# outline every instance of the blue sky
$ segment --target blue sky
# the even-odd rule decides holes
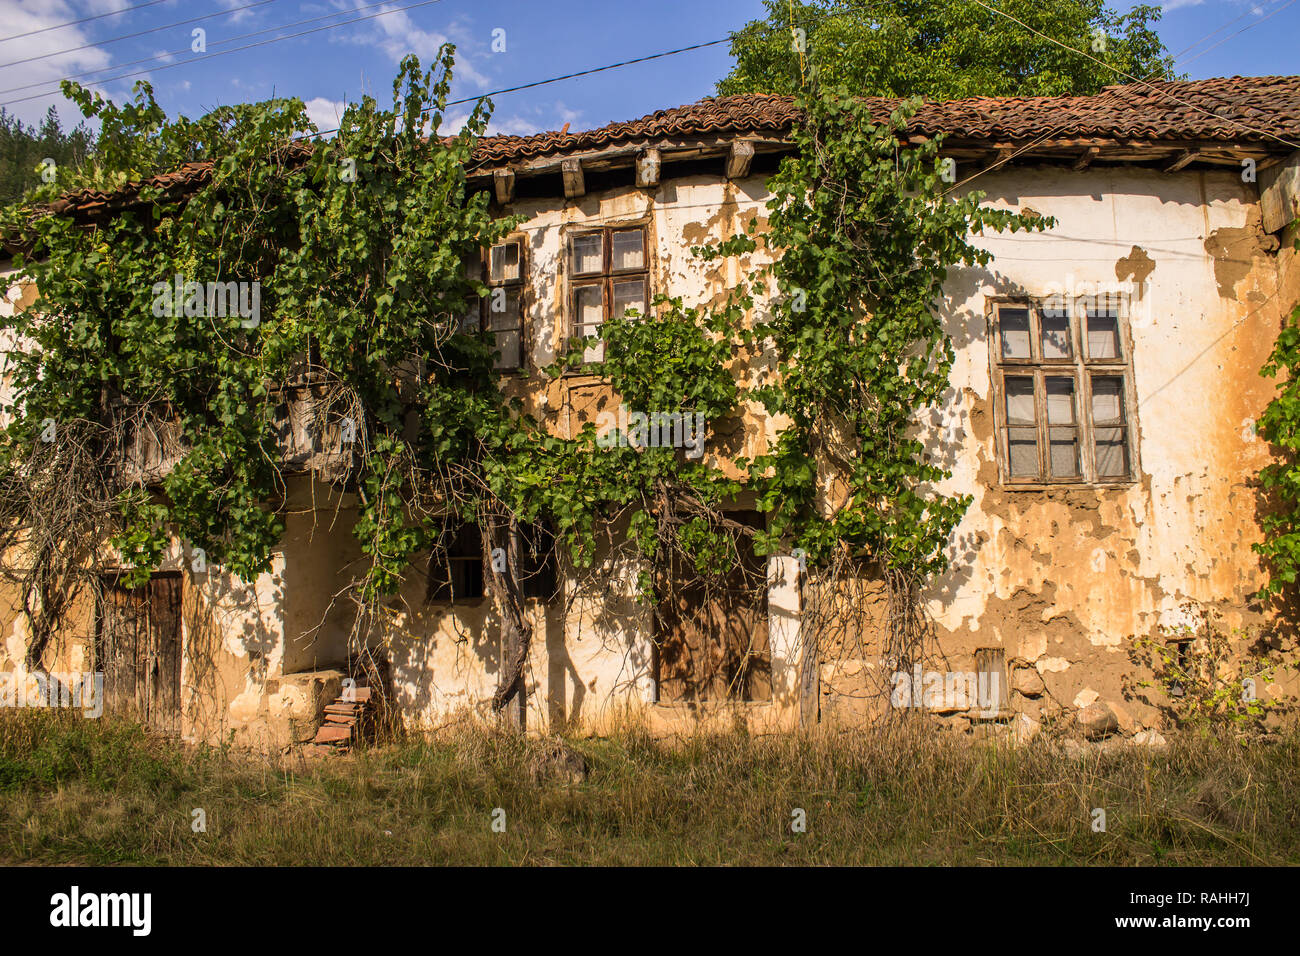
[[[445,38],[458,44],[457,95],[466,97],[720,38],[764,11],[758,0],[389,0],[25,0],[0,0],[0,36],[7,37],[109,12],[113,15],[0,42],[0,105],[28,121],[39,119],[51,103],[60,104],[65,122],[79,116],[55,91],[60,78],[74,74],[121,102],[137,78],[148,78],[168,114],[198,115],[215,106],[276,96],[300,96],[321,128],[334,127],[343,102],[370,93],[387,103],[398,61],[411,51],[427,63]],[[570,125],[576,131],[634,117],[709,95],[731,64],[726,43],[611,71],[496,97],[494,131],[523,134]],[[1198,77],[1299,73],[1300,2],[1296,0],[1168,0],[1160,32],[1182,72]],[[203,28],[208,55],[303,31],[310,34],[203,59],[191,49],[195,28]],[[1132,3],[1112,0],[1112,6],[1125,11]],[[143,77],[111,78],[142,70]],[[173,23],[218,14],[191,24]]]

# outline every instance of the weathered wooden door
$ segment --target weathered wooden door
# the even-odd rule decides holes
[[[771,672],[765,566],[766,560],[750,553],[745,556],[744,566],[733,569],[723,581],[704,583],[690,569],[673,568],[673,591],[660,605],[658,638],[656,645],[659,700],[666,702],[682,701],[767,700],[771,698]],[[761,523],[760,514],[732,513],[728,517]]]
[[[112,581],[105,582],[99,622],[97,654],[104,677],[105,710],[131,716],[166,732],[177,733],[180,727],[181,601],[181,580],[179,575],[156,575],[148,584],[134,588],[126,588]]]

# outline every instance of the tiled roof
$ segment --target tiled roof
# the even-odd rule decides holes
[[[1300,75],[1158,82],[1109,87],[1093,96],[995,98],[979,97],[924,104],[908,124],[910,130],[928,135],[941,133],[966,140],[1021,141],[1049,135],[1053,138],[1084,137],[1151,140],[1214,140],[1280,144],[1272,136],[1300,144]],[[710,134],[776,132],[787,130],[798,112],[791,97],[754,94],[712,98],[586,132],[492,137],[482,140],[477,158],[486,163],[507,163],[549,154],[590,150],[643,139]],[[890,98],[867,98],[877,119],[885,119],[902,101]]]
[[[1300,143],[1300,75],[1157,82],[1108,87],[1094,96],[994,98],[980,97],[924,104],[908,125],[911,131],[927,135],[943,133],[961,141],[1024,142],[1041,137],[1110,139],[1158,143],[1171,141],[1238,142],[1285,151]],[[504,165],[541,157],[606,148],[641,141],[719,135],[766,135],[779,139],[787,133],[798,112],[790,96],[751,94],[707,99],[585,132],[550,132],[527,136],[490,136],[479,141],[474,156],[475,167]],[[52,211],[91,214],[131,200],[139,185],[131,185],[116,193],[87,190],[69,194],[52,205]],[[193,163],[149,180],[152,186],[183,192],[201,185],[210,173],[210,163]],[[875,116],[886,117],[900,102],[894,98],[869,98]]]

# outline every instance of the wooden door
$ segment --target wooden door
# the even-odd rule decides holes
[[[766,585],[766,559],[747,553],[743,566],[732,570],[723,580],[705,584],[689,569],[673,568],[673,590],[659,606],[659,630],[656,648],[659,700],[666,702],[682,701],[769,700],[771,696],[771,674]],[[762,515],[732,512],[728,517],[759,522]]]
[[[180,726],[181,599],[181,580],[179,575],[156,575],[147,585],[129,589],[111,581],[105,583],[101,608],[97,653],[104,676],[105,710],[130,716],[165,732],[178,733]]]

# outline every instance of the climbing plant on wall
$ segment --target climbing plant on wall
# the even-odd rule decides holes
[[[575,574],[592,572],[601,549],[624,549],[640,564],[635,596],[656,607],[670,595],[674,565],[718,582],[741,562],[742,551],[798,554],[813,567],[884,574],[913,615],[921,583],[945,566],[945,544],[969,500],[937,490],[948,473],[920,415],[944,404],[954,349],[937,310],[947,269],[989,261],[970,233],[1041,226],[1044,221],[981,206],[979,193],[953,193],[941,176],[937,141],[908,146],[899,138],[914,103],[878,123],[861,102],[834,90],[804,95],[794,151],[773,178],[767,226],[693,250],[705,262],[750,254],[763,243],[773,258],[719,304],[658,297],[646,314],[615,317],[601,327],[605,358],[587,369],[605,377],[626,406],[719,424],[756,402],[778,421],[775,441],[752,461],[610,439],[591,423],[562,438],[499,387],[492,342],[459,321],[488,291],[465,267],[519,224],[468,187],[467,168],[490,111],[481,103],[456,137],[437,137],[452,77],[453,50],[445,48],[432,72],[404,60],[387,110],[369,98],[349,107],[335,141],[316,140],[300,100],[277,100],[168,121],[145,86],[121,109],[70,84],[68,92],[102,127],[95,163],[4,214],[7,231],[25,236],[32,252],[16,263],[39,287],[39,303],[5,323],[29,348],[13,357],[13,418],[0,436],[0,495],[7,555],[37,552],[43,559],[11,558],[3,569],[28,594],[35,663],[78,589],[96,582],[110,541],[138,578],[148,577],[176,537],[244,579],[267,569],[285,527],[284,406],[294,384],[310,380],[321,392],[319,429],[347,453],[339,482],[358,497],[355,536],[366,559],[352,587],[359,629],[377,623],[421,555],[442,548],[461,520],[477,523],[508,652],[494,703],[500,708],[517,696],[532,634],[523,603],[517,551],[523,526],[550,524]],[[70,187],[116,185],[201,159],[214,165],[196,191],[152,186],[118,214],[81,221],[39,207]],[[146,434],[171,435],[174,463],[157,481],[123,468],[124,454]],[[728,517],[727,505],[750,494],[769,520],[758,530]],[[208,283],[233,284],[236,306],[214,315]],[[547,373],[560,376],[591,342],[576,342]]]
[[[1278,391],[1256,423],[1256,432],[1282,452],[1279,458],[1261,470],[1260,481],[1267,496],[1273,500],[1261,511],[1260,520],[1263,540],[1252,547],[1264,557],[1273,573],[1261,591],[1265,597],[1293,593],[1300,570],[1300,305],[1283,323],[1268,361],[1260,373],[1271,378],[1282,376]]]

